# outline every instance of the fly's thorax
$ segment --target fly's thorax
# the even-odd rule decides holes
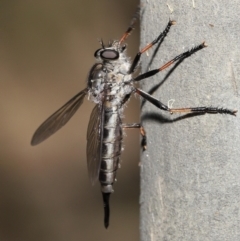
[[[112,85],[111,88],[107,89],[105,93],[104,104],[105,107],[111,109],[116,107],[118,108],[122,107],[129,98],[134,89],[133,89],[132,85],[128,84],[123,84],[119,85]]]
[[[120,105],[125,102],[125,98],[130,95],[133,91],[133,86],[131,81],[132,79],[132,75],[130,74],[123,74],[114,70],[109,71],[109,69],[103,67],[103,65],[99,64],[94,66],[96,67],[92,70],[89,80],[88,78],[89,95],[90,99],[91,100],[96,103],[98,103],[101,101],[105,100],[111,102],[107,104],[110,108],[110,106]]]

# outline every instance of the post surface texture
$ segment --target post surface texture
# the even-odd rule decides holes
[[[209,114],[187,117],[181,114],[171,114],[158,109],[146,101],[142,106],[142,123],[147,133],[148,147],[142,156],[141,167],[141,194],[140,198],[141,214],[140,230],[142,241],[154,240],[159,241],[240,241],[240,112],[235,116],[220,114]],[[167,25],[169,18],[176,21],[176,25],[172,26],[169,32],[149,67],[148,63],[152,60],[155,46],[142,56],[142,72],[158,68],[177,55],[205,41],[209,46],[193,54],[178,65],[174,65],[152,77],[141,81],[141,88],[174,108],[189,107],[214,106],[240,110],[240,20],[239,16],[240,10],[239,1],[235,0],[228,2],[223,0],[205,1],[164,1],[160,0],[150,1],[142,0],[143,11],[141,22],[141,48],[154,39]]]

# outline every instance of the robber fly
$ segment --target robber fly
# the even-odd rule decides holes
[[[139,51],[133,61],[131,62],[126,53],[126,46],[124,42],[133,30],[136,22],[140,14],[139,6],[127,30],[120,39],[110,42],[105,46],[102,40],[100,42],[101,46],[95,53],[96,62],[90,70],[87,82],[87,87],[81,91],[54,113],[37,129],[32,138],[31,145],[37,145],[49,137],[66,124],[82,104],[85,96],[88,95],[89,99],[96,104],[91,114],[87,132],[87,160],[89,176],[93,184],[100,180],[104,206],[104,224],[106,229],[109,225],[109,218],[110,214],[109,201],[110,195],[113,191],[113,185],[119,165],[122,148],[123,129],[132,128],[139,128],[142,136],[142,147],[146,150],[146,137],[145,132],[141,124],[136,123],[130,124],[125,124],[122,122],[123,118],[122,112],[126,103],[132,94],[136,93],[160,109],[172,113],[217,113],[235,115],[237,111],[228,109],[211,107],[177,108],[179,109],[170,108],[149,94],[138,88],[134,87],[134,82],[136,82],[152,76],[165,69],[177,61],[181,60],[202,49],[207,46],[205,42],[177,56],[161,67],[133,77],[133,75],[139,63],[141,55],[157,43],[159,43],[167,34],[175,21],[170,20],[164,30],[154,40]]]

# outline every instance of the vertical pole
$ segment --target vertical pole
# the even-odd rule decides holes
[[[200,240],[227,240],[240,241],[240,112],[236,117],[228,115],[208,114],[191,117],[178,114],[171,115],[158,109],[147,102],[142,104],[142,123],[147,133],[148,149],[143,153],[141,164],[140,228],[142,241],[155,240],[187,241]],[[178,65],[141,82],[141,88],[159,99],[164,103],[171,105],[175,108],[182,107],[214,106],[240,110],[240,20],[239,16],[240,8],[239,2],[235,0],[230,3],[224,0],[212,1],[185,1],[141,0],[144,9],[141,21],[141,48],[153,40],[166,25],[169,19],[176,20],[176,25],[172,27],[153,60],[152,65],[148,65],[152,58],[155,48],[150,50],[142,58],[142,72],[159,67],[175,56],[205,41],[208,47],[196,53]]]

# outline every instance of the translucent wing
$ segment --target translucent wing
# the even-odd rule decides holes
[[[102,150],[101,146],[102,146],[103,131],[104,115],[104,110],[102,104],[97,104],[94,108],[91,114],[90,120],[89,122],[87,134],[87,159],[89,176],[92,183],[93,185],[97,181],[98,181],[101,162]]]
[[[35,132],[33,136],[31,141],[31,145],[36,145],[40,143],[52,135],[56,132],[67,123],[81,105],[85,96],[87,92],[87,88],[77,94],[58,110],[54,113],[44,122],[43,122]]]

